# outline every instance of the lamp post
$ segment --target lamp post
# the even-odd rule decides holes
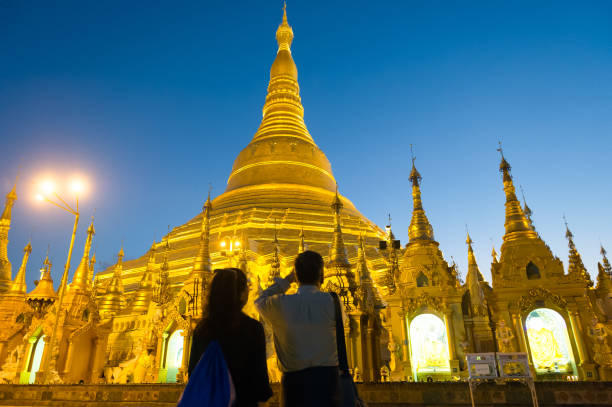
[[[233,257],[238,254],[241,246],[241,240],[235,236],[230,237],[225,237],[221,239],[220,243],[221,253],[223,256],[227,257],[229,262],[229,266],[231,267],[233,266],[232,261]]]
[[[42,191],[35,197],[40,201],[45,201],[75,216],[74,224],[69,247],[67,259],[59,288],[55,319],[51,336],[49,339],[49,348],[47,352],[44,352],[44,358],[41,364],[43,369],[43,375],[40,379],[43,383],[47,383],[51,381],[52,377],[57,375],[56,365],[59,354],[59,344],[56,345],[57,340],[57,333],[62,305],[63,300],[65,293],[73,248],[79,219],[78,193],[82,190],[83,186],[80,182],[73,182],[71,188],[75,195],[76,204],[74,209],[56,192],[52,182],[46,181],[41,186]],[[56,346],[58,354],[56,354]]]

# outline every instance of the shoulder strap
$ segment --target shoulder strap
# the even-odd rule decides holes
[[[335,313],[336,333],[337,351],[338,355],[339,369],[345,373],[345,374],[349,372],[348,364],[344,330],[342,316],[342,312],[338,295],[334,292],[329,292],[332,298],[334,303]]]

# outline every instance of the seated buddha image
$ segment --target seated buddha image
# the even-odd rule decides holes
[[[536,368],[540,369],[561,371],[566,369],[568,365],[568,359],[564,354],[560,345],[557,337],[551,328],[542,318],[534,317],[529,320],[527,332],[532,355]]]
[[[424,314],[414,319],[411,329],[411,335],[413,342],[417,365],[417,369],[435,369],[448,368],[449,359],[445,328],[443,322],[438,318],[432,315]]]

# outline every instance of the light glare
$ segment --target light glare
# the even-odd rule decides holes
[[[54,192],[55,190],[55,184],[50,180],[45,180],[47,181],[43,181],[40,187],[42,192],[46,194],[50,194]]]

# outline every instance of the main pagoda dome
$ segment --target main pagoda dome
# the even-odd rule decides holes
[[[211,202],[209,215],[210,257],[213,268],[236,266],[239,261],[246,263],[250,272],[265,280],[277,249],[281,268],[288,271],[301,243],[325,256],[329,256],[334,230],[334,216],[331,206],[335,198],[337,185],[328,159],[316,144],[304,121],[304,111],[299,92],[298,73],[290,48],[294,32],[288,23],[286,9],[276,33],[278,50],[270,71],[270,79],[261,124],[249,144],[240,152],[235,161],[224,192]],[[172,230],[152,255],[159,266],[166,259],[171,286],[177,287],[187,282],[192,271],[200,242],[203,211],[187,223]],[[362,215],[348,199],[339,195],[343,207],[341,220],[348,256],[352,263],[356,262],[359,236],[364,235],[366,252],[374,270],[386,267],[376,250],[378,241],[386,236],[382,230]],[[122,276],[127,296],[137,288],[152,253],[147,253],[139,258],[123,262]],[[112,275],[111,269],[99,274],[99,282],[103,282]],[[238,245],[241,252],[239,257],[236,249]]]

